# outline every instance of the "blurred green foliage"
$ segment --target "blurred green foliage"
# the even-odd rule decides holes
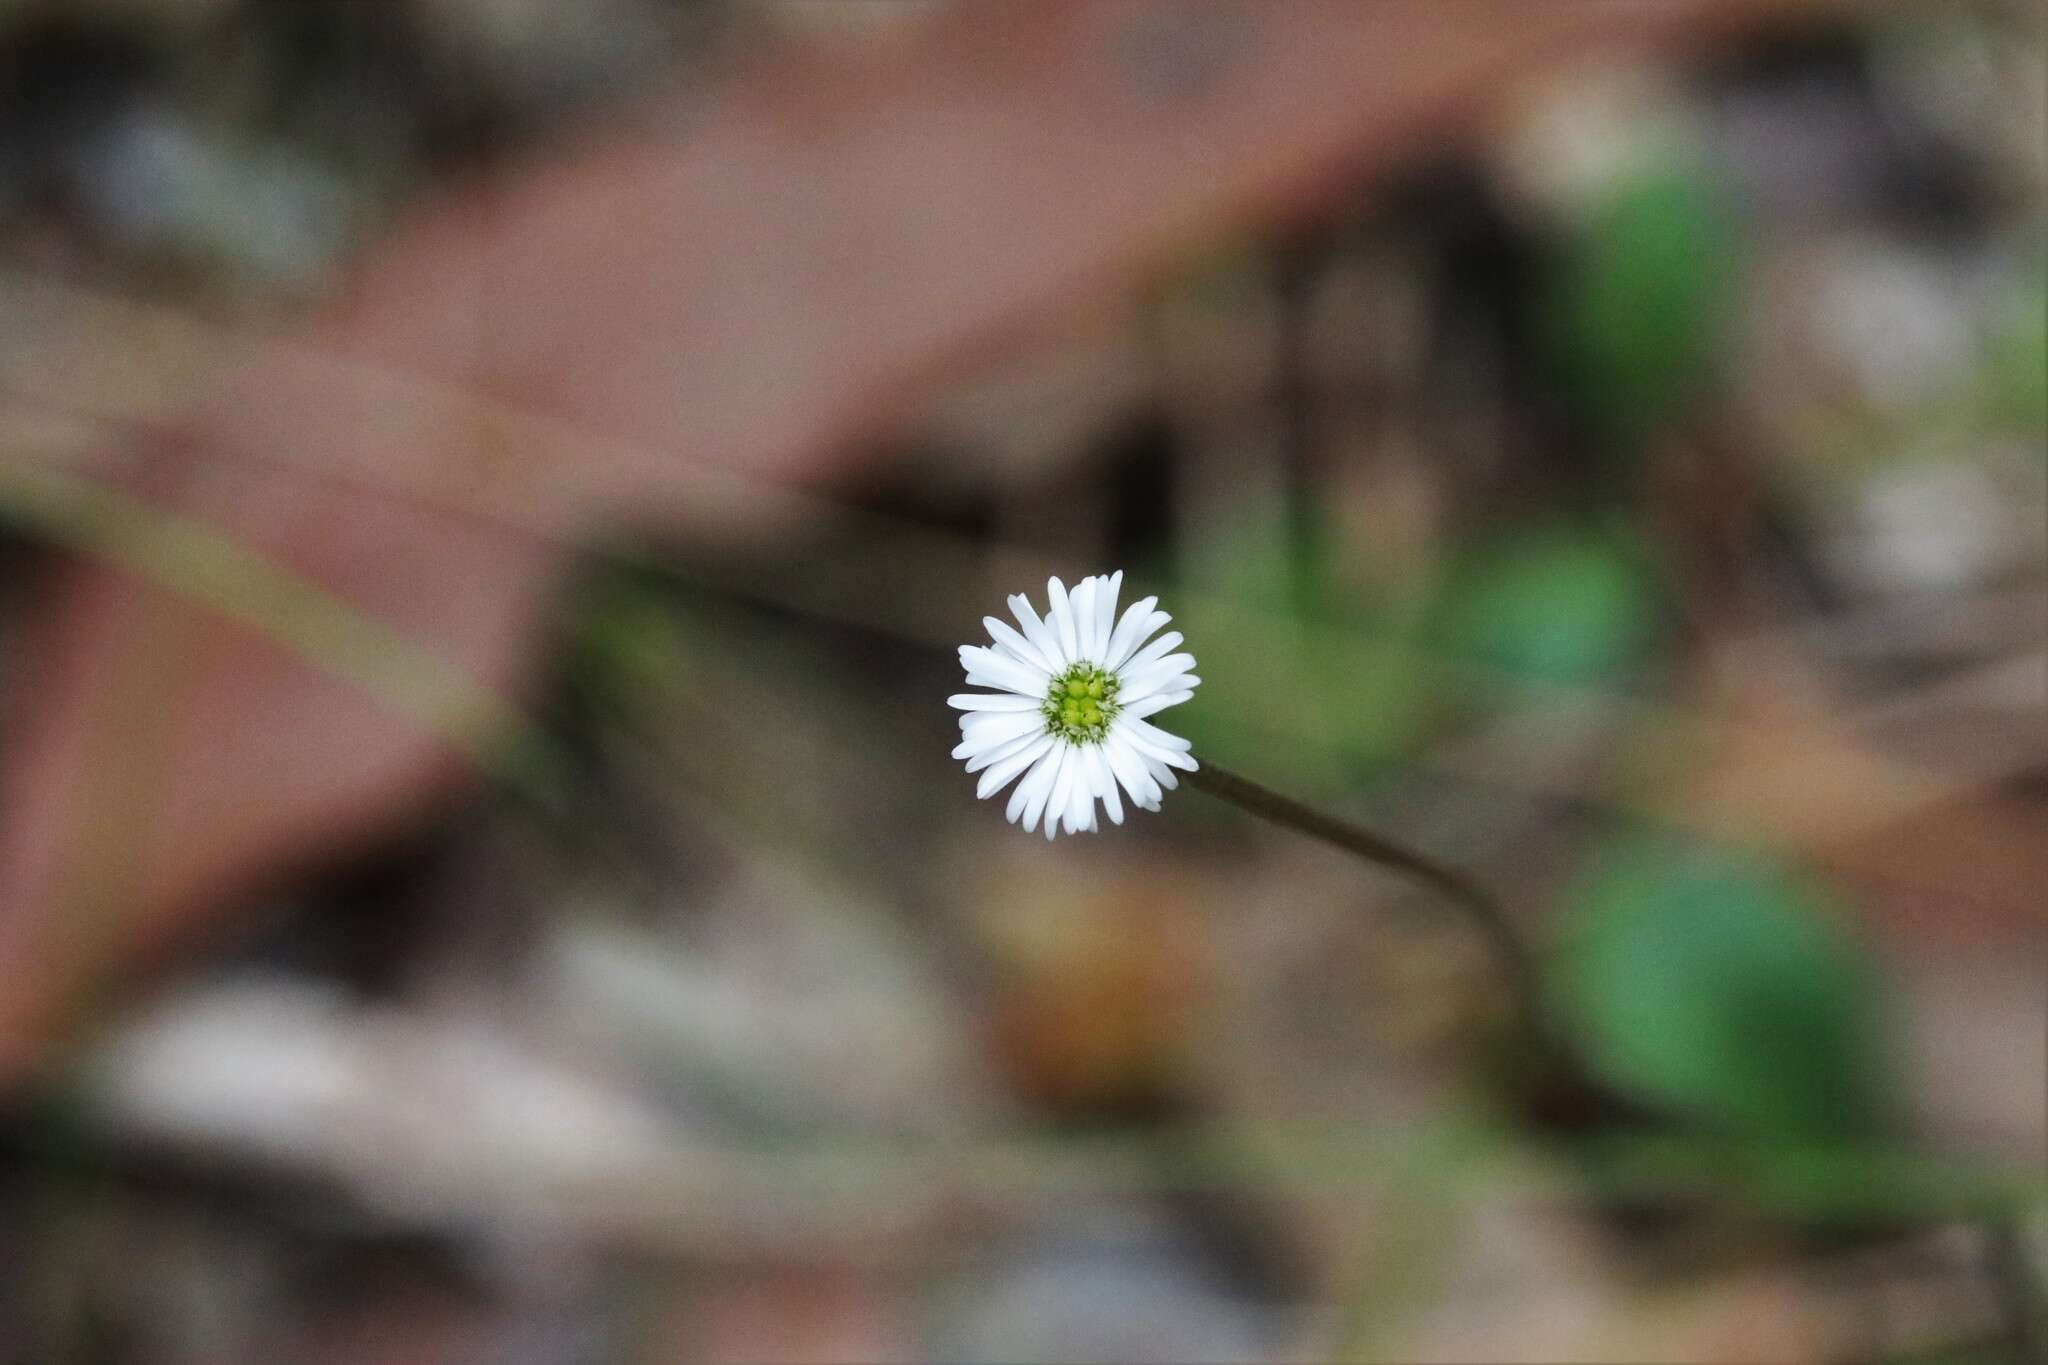
[[[688,659],[680,637],[680,603],[660,596],[623,571],[587,571],[576,584],[563,615],[568,628],[564,644],[565,666],[575,683],[593,697],[612,706],[629,706],[633,688],[639,679],[680,676]]]
[[[1549,314],[1560,362],[1612,436],[1628,441],[1639,439],[1712,385],[1726,356],[1739,302],[1742,256],[1738,215],[1704,169],[1680,161],[1641,171],[1617,184],[1566,249]]]
[[[1172,729],[1224,764],[1252,764],[1265,779],[1312,794],[1334,794],[1407,754],[1429,734],[1430,682],[1415,656],[1404,614],[1387,603],[1361,601],[1355,589],[1331,572],[1330,531],[1312,507],[1296,517],[1251,516],[1220,530],[1219,578],[1207,592],[1174,591],[1169,598],[1178,628],[1199,645],[1203,688],[1196,703],[1172,712]]]
[[[1416,606],[1361,601],[1327,570],[1329,557],[1254,536],[1224,560],[1231,570],[1214,595],[1181,598],[1179,626],[1201,642],[1205,686],[1199,702],[1174,715],[1178,730],[1225,764],[1254,763],[1264,777],[1314,794],[1334,792],[1373,778],[1516,686],[1615,687],[1655,659],[1669,612],[1669,596],[1655,557],[1638,536],[1599,520],[1559,519],[1508,528],[1455,553],[1438,587]]]
[[[1555,523],[1521,527],[1468,549],[1459,556],[1431,613],[1426,630],[1433,644],[1452,658],[1503,675],[1504,680],[1588,686],[1610,684],[1649,658],[1656,646],[1666,606],[1648,551],[1632,536],[1598,527]]]
[[[1884,1116],[1876,981],[1848,933],[1834,922],[1818,890],[1796,872],[1760,855],[1685,843],[1670,835],[1628,835],[1606,849],[1570,896],[1556,982],[1592,1066],[1609,1080],[1738,1137],[1787,1146],[1850,1143],[1878,1136]]]
[[[2020,290],[1988,340],[1978,405],[1989,422],[2025,429],[2037,435],[2048,422],[2048,266],[2027,287]],[[2048,458],[2048,442],[2040,447]]]
[[[1428,737],[1435,704],[1430,687],[1387,620],[1355,617],[1341,625],[1310,624],[1294,630],[1232,607],[1217,609],[1199,604],[1182,611],[1178,623],[1201,642],[1203,687],[1196,703],[1171,713],[1172,729],[1224,764],[1254,764],[1262,778],[1317,795],[1341,790],[1403,756]]]

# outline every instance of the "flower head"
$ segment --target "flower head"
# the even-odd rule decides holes
[[[961,711],[962,740],[952,756],[966,761],[967,772],[981,772],[977,795],[985,800],[1016,781],[1005,815],[1029,832],[1042,820],[1046,837],[1098,829],[1098,799],[1118,825],[1124,820],[1119,786],[1139,808],[1158,810],[1163,791],[1178,786],[1173,769],[1196,770],[1188,741],[1150,725],[1146,717],[1189,699],[1197,683],[1192,654],[1172,652],[1184,639],[1177,630],[1152,638],[1170,619],[1150,596],[1131,605],[1119,618],[1116,610],[1123,574],[1085,578],[1070,593],[1057,576],[1048,581],[1049,610],[1042,619],[1024,594],[1008,598],[1017,627],[992,616],[983,618],[993,644],[960,647],[967,683],[999,690],[954,694],[948,703]]]

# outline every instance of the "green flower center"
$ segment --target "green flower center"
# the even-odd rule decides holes
[[[1048,732],[1076,743],[1096,743],[1101,741],[1120,708],[1116,700],[1119,684],[1118,678],[1091,663],[1077,662],[1052,679],[1042,710]]]

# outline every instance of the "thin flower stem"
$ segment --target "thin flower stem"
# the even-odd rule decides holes
[[[1325,842],[1372,862],[1398,871],[1434,889],[1464,912],[1487,941],[1533,1041],[1549,1042],[1550,1034],[1535,958],[1502,903],[1478,881],[1462,871],[1362,827],[1316,809],[1232,771],[1206,761],[1185,779],[1193,786],[1265,820]]]

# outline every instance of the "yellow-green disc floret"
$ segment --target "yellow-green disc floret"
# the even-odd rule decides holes
[[[1075,743],[1099,743],[1119,710],[1116,699],[1119,683],[1117,677],[1088,662],[1077,662],[1052,679],[1042,710],[1048,731]]]

